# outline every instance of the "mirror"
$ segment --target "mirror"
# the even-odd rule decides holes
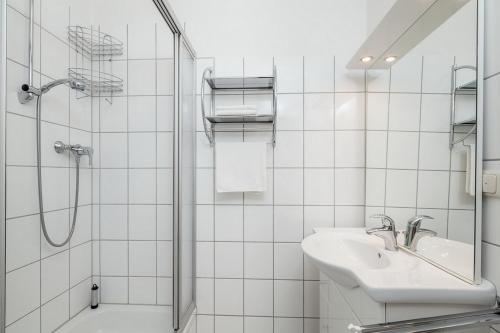
[[[480,265],[475,266],[475,251],[480,251],[480,244],[475,244],[475,236],[480,220],[476,219],[476,195],[482,196],[476,189],[476,161],[482,159],[476,148],[477,136],[482,134],[476,129],[477,109],[476,69],[477,49],[477,1],[469,1],[406,53],[402,55],[395,55],[397,59],[389,69],[381,70],[367,69],[366,160],[366,223],[368,227],[379,225],[381,221],[368,218],[373,214],[384,213],[396,221],[397,229],[407,233],[399,236],[399,245],[428,261],[471,283],[480,281]],[[421,221],[416,218],[408,228],[408,221],[414,216],[422,216]]]

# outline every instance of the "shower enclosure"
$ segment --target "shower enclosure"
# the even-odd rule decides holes
[[[100,324],[90,316],[100,313],[104,319],[110,313],[120,313],[133,323],[134,318],[150,318],[153,332],[183,331],[191,320],[195,306],[195,253],[194,248],[195,218],[195,53],[169,5],[162,0],[62,0],[57,2],[34,0],[0,0],[1,29],[0,44],[0,186],[0,266],[0,332],[94,332],[88,323]],[[92,284],[97,284],[101,306],[96,310],[89,310]],[[48,84],[52,89],[43,91],[43,98],[36,98]],[[41,136],[37,150],[37,132]]]

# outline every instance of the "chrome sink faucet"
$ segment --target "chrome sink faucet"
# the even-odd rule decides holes
[[[397,251],[397,234],[394,220],[388,216],[384,214],[376,214],[369,217],[372,218],[380,218],[382,223],[382,227],[378,227],[365,230],[367,234],[372,235],[379,237],[383,239],[385,244],[385,249],[392,251]]]
[[[426,236],[436,236],[437,234],[436,232],[428,229],[422,229],[421,226],[422,221],[426,219],[434,219],[433,217],[425,215],[418,215],[413,217],[408,221],[407,228],[405,234],[405,247],[413,251],[416,251],[417,246],[420,239]]]

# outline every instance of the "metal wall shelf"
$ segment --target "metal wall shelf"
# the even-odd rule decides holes
[[[476,110],[474,110],[474,115],[465,119],[456,121],[456,105],[457,101],[456,99],[457,95],[477,95],[477,81],[475,80],[469,82],[461,85],[457,85],[457,72],[463,70],[469,70],[476,71],[476,67],[467,65],[463,66],[457,66],[453,65],[451,69],[451,92],[450,115],[449,149],[453,149],[455,144],[462,142],[472,135],[476,130],[477,126],[476,121]],[[455,128],[459,126],[461,127],[468,126],[472,126],[467,132],[456,139],[455,135],[457,132]]]
[[[273,67],[273,76],[251,77],[213,77],[213,68],[206,68],[203,74],[201,85],[201,100],[203,124],[205,133],[211,145],[215,144],[215,134],[218,130],[217,125],[226,124],[220,131],[269,131],[269,125],[272,132],[272,143],[274,148],[276,141],[276,131],[277,105],[276,86],[277,82],[276,69],[277,68]],[[233,115],[217,116],[215,110],[215,100],[216,92],[226,90],[252,91],[259,90],[267,90],[272,92],[272,110],[271,114],[259,115]],[[211,90],[211,94],[210,108],[207,113],[205,102],[205,90],[207,83]],[[227,127],[227,124],[238,124],[241,125],[232,129]],[[267,127],[259,128],[263,125],[267,125]],[[246,126],[252,124],[251,128]]]

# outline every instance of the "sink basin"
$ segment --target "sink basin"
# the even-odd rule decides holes
[[[386,251],[383,240],[373,235],[367,235],[364,228],[320,228],[316,233],[309,236],[302,241],[302,248],[305,255],[325,274],[338,283],[348,288],[360,287],[377,302],[388,303],[426,303],[494,305],[496,297],[496,290],[493,284],[485,280],[479,285],[473,285],[465,282],[453,276],[417,257],[404,251]],[[431,246],[427,246],[428,252]]]
[[[444,266],[465,278],[472,280],[474,275],[474,245],[438,237],[423,237],[418,244],[416,252],[426,258],[440,265]]]

